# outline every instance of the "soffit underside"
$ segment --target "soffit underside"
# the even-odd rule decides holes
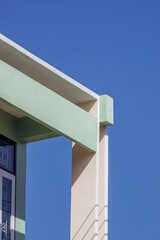
[[[46,139],[61,136],[55,131],[51,130],[27,116],[21,111],[2,101],[0,101],[0,134],[1,134],[15,141],[21,142],[24,143],[28,143]]]

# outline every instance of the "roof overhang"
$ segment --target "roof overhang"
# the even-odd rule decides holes
[[[5,133],[14,140],[27,143],[30,142],[57,136],[64,136],[81,145],[91,151],[96,152],[97,148],[97,130],[99,123],[102,125],[113,125],[113,99],[106,95],[100,97],[100,96],[90,90],[50,65],[29,52],[1,34],[0,35],[0,112],[0,134]],[[90,110],[83,110],[80,106],[87,103],[95,103],[97,100],[100,104],[100,112],[97,112],[96,117],[87,112]]]
[[[2,60],[16,69],[35,80],[56,93],[77,105],[81,103],[97,100],[98,99],[98,95],[63,73],[31,53],[15,43],[1,34],[0,35],[0,59]]]

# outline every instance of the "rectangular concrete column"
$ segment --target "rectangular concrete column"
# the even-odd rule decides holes
[[[98,240],[98,189],[99,185],[98,183],[99,179],[98,175],[99,175],[98,167],[99,163],[99,126],[97,126],[97,152],[93,153],[83,148],[77,144],[73,143],[72,150],[72,178],[71,201],[71,240]],[[98,101],[96,102],[91,102],[79,105],[84,109],[92,114],[98,118],[99,113],[98,106]]]
[[[96,154],[91,153],[74,143],[73,148],[72,171],[72,180],[71,203],[71,240],[95,239],[96,229],[95,231],[96,225],[96,220],[97,222],[96,215],[97,208],[96,201]]]
[[[99,160],[99,211],[98,232],[99,240],[108,240],[108,128],[104,126],[100,127],[100,133]]]
[[[71,202],[71,240],[108,240],[108,127],[99,125],[97,131],[97,153],[92,153],[86,150],[77,144],[73,143],[72,148],[72,179]],[[91,103],[86,103],[80,106],[81,107],[92,114],[98,118],[98,106],[97,102],[89,102]]]

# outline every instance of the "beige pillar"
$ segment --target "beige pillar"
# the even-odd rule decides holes
[[[71,203],[71,240],[94,239],[95,234],[96,222],[95,216],[96,212],[96,158],[96,154],[91,153],[76,144],[73,145],[72,170],[72,180]]]
[[[101,127],[100,128],[100,132],[99,157],[99,209],[98,220],[99,218],[98,225],[98,232],[99,240],[108,240],[108,128],[104,126],[103,126]]]
[[[97,129],[97,153],[92,153],[77,144],[73,143],[72,148],[72,178],[71,201],[71,240],[98,240],[107,239],[106,231],[108,231],[106,227],[106,219],[107,213],[106,200],[106,192],[108,195],[108,188],[106,189],[108,183],[105,175],[107,172],[108,168],[106,160],[106,151],[105,146],[106,142],[105,131],[105,126]],[[98,102],[93,101],[79,106],[81,107],[95,116],[99,119],[98,114],[99,116]]]

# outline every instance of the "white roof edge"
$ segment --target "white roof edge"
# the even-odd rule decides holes
[[[38,57],[28,51],[22,47],[6,37],[4,35],[0,33],[0,40],[6,43],[20,52],[33,60],[52,72],[57,75],[64,79],[66,81],[78,88],[80,89],[84,92],[88,94],[94,98],[95,98],[95,100],[99,98],[99,95],[89,89],[73,79],[60,71]]]

